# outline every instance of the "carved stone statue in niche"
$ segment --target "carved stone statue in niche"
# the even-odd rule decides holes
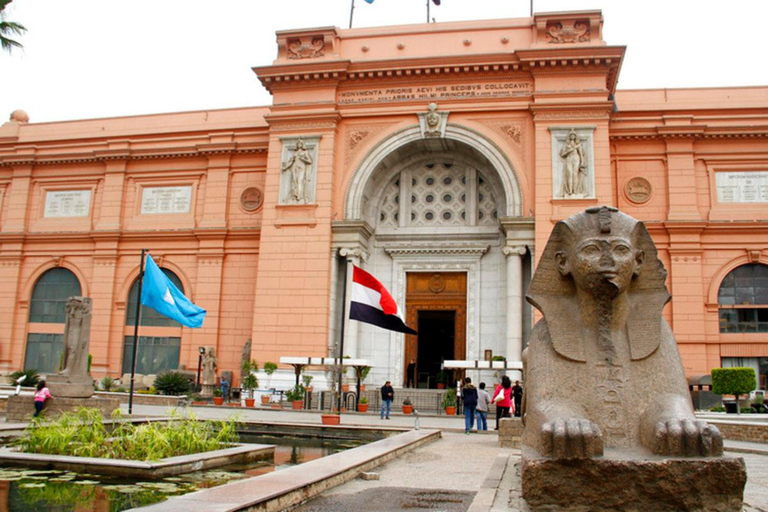
[[[436,111],[437,107],[437,103],[430,103],[428,106],[428,112],[425,117],[426,124],[425,131],[425,135],[429,137],[439,137],[441,134],[441,116]]]
[[[313,159],[303,140],[299,139],[296,143],[293,155],[281,165],[281,171],[288,174],[290,186],[287,192],[287,197],[282,198],[284,202],[308,203],[310,201],[309,192],[309,186],[311,178]]]
[[[217,359],[214,347],[206,347],[202,360],[202,384],[205,386],[212,386],[216,384],[216,379]]]
[[[562,172],[562,189],[561,196],[564,198],[581,198],[586,196],[587,192],[585,184],[587,175],[588,163],[585,150],[575,130],[571,130],[568,134],[559,154],[563,161]]]
[[[666,500],[675,500],[693,485],[691,474],[699,471],[715,473],[737,490],[705,490],[695,500],[719,500],[724,491],[733,500],[747,478],[738,459],[706,459],[722,455],[723,443],[719,429],[695,417],[674,335],[661,312],[670,297],[665,285],[666,273],[644,224],[610,207],[595,207],[556,223],[529,288],[527,300],[544,314],[532,331],[528,348],[524,351],[523,456],[523,494],[532,509],[545,504],[563,506],[591,505],[602,509],[621,510],[625,499],[634,504],[660,499],[657,509],[673,509]],[[562,496],[579,495],[580,502],[561,503],[545,489],[562,484]],[[631,480],[646,482],[664,472],[663,484],[632,487]],[[681,509],[726,510],[699,504]]]

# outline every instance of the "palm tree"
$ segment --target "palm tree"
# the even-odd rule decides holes
[[[22,47],[22,44],[6,36],[13,34],[19,35],[23,34],[27,29],[19,23],[9,21],[5,21],[5,15],[4,10],[13,0],[0,0],[0,45],[4,51],[12,52],[13,47]]]

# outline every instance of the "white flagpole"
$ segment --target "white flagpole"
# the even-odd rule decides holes
[[[355,0],[351,0],[350,16],[349,27],[351,30],[353,22],[353,18],[354,6]]]

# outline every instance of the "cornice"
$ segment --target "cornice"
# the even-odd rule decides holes
[[[616,141],[625,140],[631,141],[660,140],[675,138],[687,138],[711,140],[722,139],[763,139],[768,138],[768,127],[753,127],[748,126],[744,127],[710,128],[705,127],[695,131],[680,131],[676,132],[668,127],[660,132],[657,127],[637,128],[628,129],[620,128],[610,128],[609,138]]]

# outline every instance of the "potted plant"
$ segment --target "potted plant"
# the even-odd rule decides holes
[[[267,388],[269,388],[271,380],[271,376],[278,368],[277,364],[273,362],[268,361],[264,363],[263,369],[268,378],[267,384]]]
[[[286,392],[286,396],[287,400],[291,401],[293,409],[298,410],[303,409],[303,400],[305,392],[305,388],[300,384]]]
[[[360,376],[360,385],[358,391],[361,395],[365,390],[365,386],[363,383],[364,381],[367,377],[372,367],[366,366],[361,369]]]
[[[448,374],[444,371],[442,370],[437,374],[436,379],[437,385],[437,389],[445,389],[448,378]]]
[[[358,412],[364,413],[368,411],[368,401],[366,397],[361,397],[358,402],[358,404],[357,408]]]
[[[313,391],[313,387],[311,385],[312,379],[313,381],[313,376],[309,375],[305,373],[306,374],[302,374],[302,382],[305,389],[307,393],[311,393]]]
[[[456,415],[456,399],[457,397],[455,389],[449,389],[443,396],[442,405],[447,415]]]
[[[221,390],[217,388],[213,390],[213,399],[214,405],[218,406],[223,405],[224,398],[223,398]]]
[[[735,402],[725,402],[726,412],[730,413],[735,412],[741,413],[739,405],[739,395],[749,393],[756,388],[756,378],[754,369],[750,367],[735,367],[731,368],[723,368],[713,369],[711,373],[712,381],[712,389],[713,393],[721,395],[735,395]]]
[[[402,405],[402,412],[407,415],[411,414],[413,410],[413,405],[410,399],[410,397],[407,397],[403,400]]]
[[[254,372],[258,371],[258,363],[254,360],[251,361],[245,360],[242,365],[242,369],[245,374],[241,383],[241,387],[245,393],[245,403],[246,407],[252,407],[254,404],[254,390],[259,386],[258,378]]]

